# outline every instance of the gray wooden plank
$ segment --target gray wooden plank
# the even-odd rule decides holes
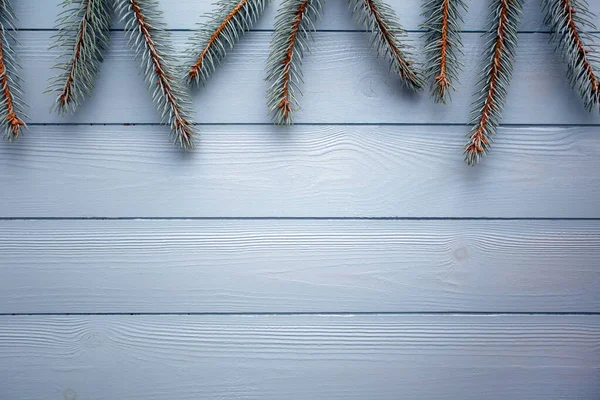
[[[471,105],[480,67],[480,59],[485,38],[476,33],[465,34],[465,68],[450,106],[434,104],[427,93],[415,95],[402,89],[399,78],[388,73],[388,65],[369,48],[365,32],[323,32],[317,34],[313,52],[306,57],[304,93],[296,121],[301,123],[467,123],[470,119]],[[20,36],[25,98],[29,104],[30,123],[157,123],[159,119],[132,54],[128,49],[122,32],[113,32],[112,48],[102,68],[95,92],[76,115],[64,118],[48,111],[55,98],[44,93],[48,79],[57,72],[51,69],[59,50],[47,51],[53,32],[22,32]],[[503,124],[600,124],[600,114],[585,111],[580,98],[569,86],[565,75],[566,68],[559,55],[555,54],[546,34],[522,34],[514,76],[514,82],[509,91]],[[264,68],[269,46],[270,32],[251,32],[213,77],[205,88],[194,94],[197,121],[205,123],[270,123],[265,99],[266,83]],[[184,49],[188,33],[176,31],[173,38],[177,52]],[[420,42],[419,33],[412,33],[411,38]]]
[[[600,397],[600,317],[596,316],[347,316],[174,316],[0,317],[0,392],[5,399],[140,399],[148,400],[249,399],[312,399],[316,400],[359,399],[503,400],[507,399],[540,400],[594,399]]]
[[[491,154],[479,168],[467,167],[461,158],[466,129],[460,126],[295,126],[283,134],[274,126],[202,126],[203,134],[196,152],[184,154],[170,144],[167,129],[159,126],[35,126],[15,144],[0,143],[0,217],[481,217],[600,218],[600,212],[600,136],[597,128],[501,128]]]
[[[26,221],[0,221],[0,313],[129,313],[218,312],[222,313],[399,312],[600,312],[600,221],[355,221],[223,220],[193,221],[188,220],[150,221],[146,220]]]
[[[59,6],[61,0],[20,0],[15,2],[15,7],[19,20],[18,27],[26,29],[53,29],[57,14],[62,10]],[[169,6],[169,1],[161,1],[161,8],[164,12],[165,22],[169,28],[184,29],[196,29],[198,22],[202,21],[200,16],[213,10],[212,1],[178,0],[177,7]],[[320,29],[340,30],[344,29],[356,29],[357,25],[353,21],[345,0],[326,1],[323,18],[316,27]],[[423,20],[421,16],[421,0],[386,0],[394,8],[400,18],[405,29],[414,30],[418,29]],[[469,12],[465,17],[464,30],[482,30],[486,28],[489,1],[467,1],[469,5]],[[546,30],[547,28],[543,23],[543,17],[540,6],[541,0],[530,0],[525,3],[523,13],[521,30]],[[256,28],[261,29],[272,29],[273,19],[281,1],[277,0],[271,3]],[[600,16],[600,3],[591,1],[590,9]]]

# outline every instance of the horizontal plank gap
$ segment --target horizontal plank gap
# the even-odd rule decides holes
[[[133,217],[0,217],[0,221],[88,221],[92,220],[107,221],[183,221],[187,220],[194,221],[231,220],[266,221],[274,220],[289,221],[363,221],[449,221],[542,221],[600,221],[600,218],[581,218],[575,217],[571,218],[521,217],[329,217],[325,216],[303,217],[267,217],[245,217],[241,216],[233,217],[222,216],[210,217],[183,217],[179,216],[167,217],[143,217],[135,216]]]
[[[430,312],[416,311],[414,312],[239,312],[235,313],[221,312],[137,312],[130,313],[124,312],[117,312],[63,313],[53,312],[31,313],[0,313],[0,317],[21,316],[312,316],[379,316],[403,316],[407,315],[416,316],[509,316],[513,315],[518,316],[528,315],[535,316],[555,316],[559,315],[566,316],[599,316],[600,312],[462,312],[458,311],[436,312]]]
[[[403,122],[376,123],[368,122],[362,123],[352,122],[348,123],[334,122],[313,122],[309,123],[295,123],[294,126],[388,126],[425,127],[429,126],[442,127],[448,127],[457,126],[462,127],[475,125],[471,123],[439,123],[433,122],[423,123]],[[115,122],[99,123],[66,122],[54,123],[50,122],[44,123],[29,122],[27,126],[161,126],[165,124],[152,122],[144,123]],[[498,125],[501,129],[510,127],[517,128],[558,128],[595,127],[600,126],[600,124],[586,123],[576,124],[578,123],[566,124],[529,124],[507,123],[502,123]],[[192,125],[201,126],[272,126],[273,124],[269,122],[230,122],[225,123],[213,122],[199,123],[197,122]],[[280,129],[284,130],[289,128],[282,126]]]

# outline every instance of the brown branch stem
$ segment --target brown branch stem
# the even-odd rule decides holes
[[[410,67],[412,63],[404,59],[400,50],[397,46],[394,40],[394,36],[384,21],[380,12],[373,0],[363,0],[366,7],[370,11],[374,18],[378,28],[387,44],[392,51],[395,59],[404,68],[399,71],[401,78],[412,80],[416,78],[416,76],[407,77],[404,70],[406,70],[410,71]]]
[[[441,37],[439,43],[441,47],[440,52],[440,69],[439,73],[435,78],[435,82],[438,87],[439,93],[441,98],[444,98],[451,85],[450,80],[447,74],[447,69],[448,47],[450,46],[448,38],[449,26],[449,14],[450,0],[443,0],[442,9],[442,22]]]
[[[593,91],[597,97],[600,97],[600,83],[595,75],[594,70],[587,56],[588,52],[583,43],[573,15],[577,12],[573,7],[570,0],[561,0],[562,5],[568,21],[567,24],[570,32],[569,35],[574,41],[577,47],[578,56],[582,62]]]
[[[173,78],[168,75],[163,65],[162,58],[157,49],[156,44],[152,36],[150,24],[147,22],[142,10],[137,0],[128,0],[131,6],[138,25],[138,28],[144,39],[156,75],[158,83],[166,99],[172,113],[172,128],[180,135],[180,139],[186,147],[191,145],[193,134],[190,122],[185,118],[177,101],[171,84]]]
[[[18,137],[21,131],[21,127],[25,125],[24,121],[18,117],[15,107],[14,100],[10,87],[7,68],[4,59],[4,49],[2,33],[0,31],[0,89],[4,104],[7,114],[5,119],[9,125],[12,136],[14,138]]]
[[[188,73],[190,79],[192,79],[199,75],[201,69],[205,58],[209,51],[223,31],[231,21],[240,11],[243,7],[247,4],[248,0],[240,0],[238,3],[231,11],[211,36],[209,40],[197,59],[196,61],[190,69]]]
[[[304,15],[308,8],[309,0],[304,0],[299,6],[296,11],[292,26],[287,48],[284,59],[280,62],[284,67],[284,74],[282,91],[281,96],[281,100],[278,104],[278,108],[282,110],[283,120],[288,121],[291,111],[291,100],[288,98],[290,90],[291,80],[291,73],[290,73],[295,46],[296,46],[297,38]]]
[[[74,51],[69,70],[65,84],[63,87],[59,96],[59,105],[64,108],[72,99],[72,88],[74,81],[74,74],[80,59],[82,47],[83,47],[85,38],[88,21],[88,16],[91,0],[85,0],[85,8],[82,20],[78,32],[74,49]]]
[[[465,148],[466,152],[479,153],[484,152],[484,146],[489,144],[485,136],[486,129],[489,122],[490,111],[496,106],[496,90],[501,71],[500,72],[502,54],[505,49],[505,38],[509,14],[509,4],[511,0],[501,0],[498,25],[494,46],[494,50],[489,72],[489,86],[483,108],[481,112],[481,116],[476,129],[470,137],[470,144]]]

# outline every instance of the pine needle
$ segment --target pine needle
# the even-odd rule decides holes
[[[512,74],[514,57],[518,40],[518,29],[523,0],[493,0],[490,7],[491,13],[491,26],[488,33],[490,38],[487,44],[486,65],[481,74],[479,97],[475,103],[473,113],[475,117],[472,122],[476,123],[470,134],[468,143],[465,147],[465,160],[470,166],[478,163],[483,155],[487,154],[493,137],[497,130],[501,116]]]
[[[219,0],[216,4],[217,10],[207,16],[208,20],[196,34],[191,38],[190,53],[194,54],[194,62],[187,72],[187,81],[197,85],[206,83],[209,77],[227,55],[227,49],[232,49],[244,33],[251,29],[263,12],[270,0]],[[198,48],[202,50],[196,52]]]
[[[408,87],[415,91],[423,89],[424,81],[415,67],[410,53],[411,47],[402,40],[406,38],[406,33],[398,21],[396,14],[393,9],[381,0],[349,0],[351,10],[358,23],[371,33],[371,42],[377,50],[379,54],[389,60],[391,70],[398,74],[406,85]]]
[[[129,41],[136,53],[137,58],[141,63],[150,92],[163,121],[170,125],[174,141],[185,149],[193,149],[193,141],[195,134],[193,125],[189,117],[189,106],[191,102],[189,96],[183,89],[174,75],[173,62],[169,55],[173,53],[167,43],[170,39],[160,23],[161,14],[157,9],[157,2],[153,0],[117,0],[118,11],[125,23],[125,29],[129,36]]]
[[[299,86],[303,81],[302,68],[302,59],[305,51],[309,49],[308,43],[311,31],[314,31],[314,24],[322,10],[322,0],[283,0],[275,20],[275,31],[270,47],[270,53],[267,63],[267,75],[266,80],[272,83],[267,91],[268,107],[275,123],[282,125],[289,125],[293,123],[294,112],[298,107],[296,91],[300,92]]]
[[[13,46],[15,40],[12,34],[15,28],[15,16],[11,5],[10,0],[0,0],[0,123],[4,130],[7,140],[12,141],[17,139],[25,125],[23,118],[23,104],[21,98],[22,93],[19,83],[20,79],[17,74],[20,67],[17,61]]]
[[[427,32],[425,36],[426,43],[424,51],[427,57],[425,75],[427,80],[432,80],[431,93],[437,103],[445,103],[450,100],[450,88],[454,88],[453,82],[457,81],[457,77],[463,65],[458,58],[462,53],[462,43],[460,35],[460,31],[463,20],[461,13],[467,11],[467,6],[463,0],[424,0],[423,9],[426,20],[422,26]]]
[[[556,49],[561,51],[564,59],[567,63],[568,69],[568,78],[572,87],[577,91],[584,101],[585,108],[590,111],[600,103],[600,80],[597,74],[600,62],[598,54],[594,51],[593,43],[597,36],[585,31],[597,29],[593,22],[596,16],[591,13],[585,0],[543,0],[543,8],[545,15],[545,22],[550,27],[552,40],[556,44]]]
[[[55,41],[54,47],[61,47],[63,51],[55,68],[63,70],[59,75],[51,79],[48,91],[55,93],[57,97],[53,107],[60,115],[67,112],[74,113],[84,99],[91,94],[94,88],[94,82],[103,61],[103,54],[107,47],[109,40],[109,32],[111,21],[112,9],[108,0],[64,0],[61,5],[65,9],[60,15],[57,23],[59,31],[54,37]]]

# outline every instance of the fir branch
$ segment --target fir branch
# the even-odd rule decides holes
[[[415,91],[422,89],[425,84],[419,72],[415,69],[410,52],[411,47],[402,41],[401,39],[406,37],[406,33],[401,26],[393,9],[381,0],[349,0],[351,10],[357,22],[372,34],[371,39],[372,44],[376,47],[378,53],[388,59],[390,63],[390,68],[401,77],[406,86]]]
[[[0,124],[4,129],[6,137],[9,141],[16,140],[25,126],[23,119],[21,93],[17,72],[19,67],[14,50],[12,45],[15,41],[11,33],[15,28],[15,16],[9,0],[0,0]]]
[[[487,154],[491,143],[492,137],[497,131],[503,107],[505,103],[507,91],[512,76],[514,56],[518,40],[517,34],[523,0],[493,0],[490,6],[491,12],[491,26],[489,30],[490,39],[488,45],[486,60],[487,65],[483,70],[479,84],[481,88],[478,100],[474,103],[475,107],[473,113],[475,117],[472,122],[476,123],[470,134],[468,143],[465,147],[465,160],[470,166],[479,162],[482,155]]]
[[[598,54],[589,51],[593,50],[592,44],[596,36],[584,31],[597,29],[592,21],[596,17],[589,10],[586,0],[543,0],[543,7],[545,14],[545,21],[551,30],[552,40],[556,45],[556,49],[561,51],[568,66],[568,76],[571,86],[578,91],[584,102],[585,108],[589,111],[600,102],[600,79],[597,74],[600,62]]]
[[[136,57],[141,63],[150,92],[163,121],[165,121],[170,125],[174,140],[184,149],[192,148],[195,134],[192,122],[188,116],[191,100],[175,78],[172,62],[168,54],[172,54],[171,48],[166,44],[169,39],[167,33],[159,22],[161,14],[157,9],[157,2],[153,0],[117,0],[118,10],[125,23],[125,29],[129,35],[131,45],[136,52]]]
[[[296,91],[303,80],[301,67],[304,53],[308,48],[308,41],[310,37],[310,31],[314,31],[314,23],[322,11],[322,0],[283,0],[275,20],[275,32],[270,47],[270,53],[267,63],[267,79],[271,84],[267,91],[268,106],[275,123],[288,125],[293,123],[293,115],[298,106]]]
[[[59,31],[55,36],[55,43],[53,47],[63,48],[63,52],[59,58],[60,62],[53,67],[63,70],[60,74],[51,79],[48,91],[55,93],[57,97],[53,107],[60,114],[67,112],[74,112],[79,106],[81,101],[93,91],[95,79],[99,71],[103,58],[103,54],[107,47],[109,39],[109,30],[111,22],[112,10],[108,0],[63,0],[62,7],[66,9],[61,14],[57,23]]]
[[[244,33],[250,29],[262,14],[269,0],[219,0],[216,4],[217,10],[208,16],[209,20],[191,39],[191,49],[201,48],[200,52],[194,56],[195,61],[187,73],[187,82],[196,84],[205,83],[216,67],[226,56],[227,48],[232,49]]]
[[[425,75],[427,80],[432,79],[431,92],[436,102],[446,103],[449,99],[449,89],[454,88],[453,83],[461,69],[462,65],[458,58],[459,54],[462,54],[462,43],[460,35],[460,26],[463,21],[461,13],[467,10],[467,6],[464,0],[425,0],[423,7],[423,14],[426,19],[422,27],[427,31],[426,36],[425,53],[427,57]]]

